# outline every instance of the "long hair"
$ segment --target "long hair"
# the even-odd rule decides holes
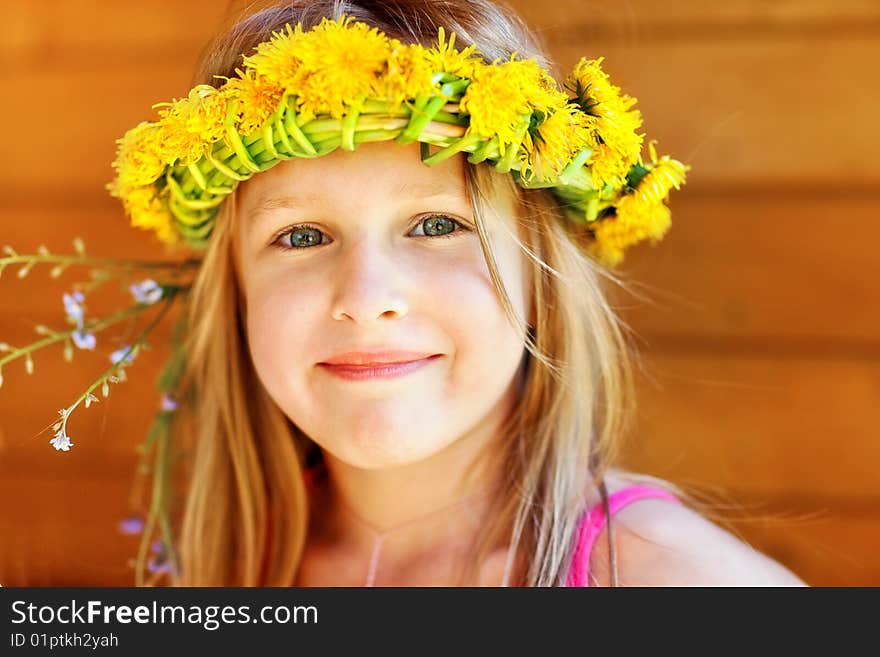
[[[563,586],[570,568],[577,523],[628,433],[634,407],[633,359],[626,329],[610,304],[611,286],[623,282],[586,254],[586,236],[565,217],[559,202],[547,190],[526,190],[485,164],[466,166],[466,186],[475,214],[480,242],[499,299],[514,326],[520,326],[496,265],[482,209],[492,193],[513,194],[517,200],[516,237],[530,264],[534,322],[527,332],[519,401],[486,457],[505,475],[477,541],[474,558],[460,575],[467,582],[494,546],[510,545],[510,584],[525,586]],[[219,212],[208,249],[190,294],[184,382],[192,402],[192,426],[180,425],[192,447],[179,545],[181,572],[177,583],[190,586],[285,586],[294,583],[308,532],[308,491],[304,483],[305,462],[315,445],[277,407],[260,384],[249,355],[242,322],[242,293],[235,263],[235,197],[233,193]],[[219,85],[218,75],[232,76],[241,57],[288,23],[312,27],[325,17],[337,19],[345,12],[404,42],[431,45],[440,25],[457,34],[457,47],[474,44],[487,61],[509,58],[514,51],[554,68],[537,38],[513,12],[488,0],[312,0],[286,3],[254,11],[216,39],[204,54],[194,82]]]

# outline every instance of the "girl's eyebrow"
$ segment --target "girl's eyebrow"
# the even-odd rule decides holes
[[[291,208],[303,207],[309,205],[319,205],[326,202],[326,196],[312,193],[307,193],[298,195],[288,194],[278,196],[264,197],[256,204],[250,214],[251,218],[254,219],[265,212],[282,208]]]
[[[262,214],[269,211],[282,208],[291,209],[305,207],[309,205],[320,205],[327,202],[327,195],[311,193],[287,194],[277,196],[267,196],[259,200],[255,205],[250,214],[251,219],[254,220]],[[411,198],[421,198],[426,199],[440,197],[458,197],[457,193],[445,185],[437,183],[412,183],[404,182],[398,190],[397,195],[407,195]]]
[[[445,185],[437,183],[405,183],[398,189],[398,194],[403,195],[408,193],[412,197],[419,197],[428,198],[453,194],[454,190]]]

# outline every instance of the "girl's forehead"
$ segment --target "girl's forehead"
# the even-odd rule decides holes
[[[258,205],[276,194],[294,192],[316,195],[329,194],[348,195],[367,188],[397,195],[423,197],[442,195],[467,195],[464,170],[467,164],[461,153],[432,166],[422,163],[418,144],[400,144],[381,142],[360,144],[354,151],[337,150],[316,158],[300,158],[282,162],[242,183],[240,192],[246,203]]]

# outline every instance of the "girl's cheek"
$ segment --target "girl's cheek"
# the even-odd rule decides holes
[[[319,306],[319,302],[314,290],[307,285],[298,285],[288,282],[254,288],[248,302],[247,314],[248,333],[252,351],[264,363],[273,359],[283,361],[292,356],[299,350],[306,348],[309,335],[313,333]]]

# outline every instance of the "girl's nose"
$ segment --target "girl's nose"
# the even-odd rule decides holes
[[[395,263],[393,254],[388,247],[380,246],[368,238],[363,238],[344,253],[341,257],[338,270],[334,272],[335,294],[331,309],[332,318],[338,320],[350,320],[363,325],[381,318],[393,319],[405,316],[409,310],[404,290],[403,277],[399,263]]]

